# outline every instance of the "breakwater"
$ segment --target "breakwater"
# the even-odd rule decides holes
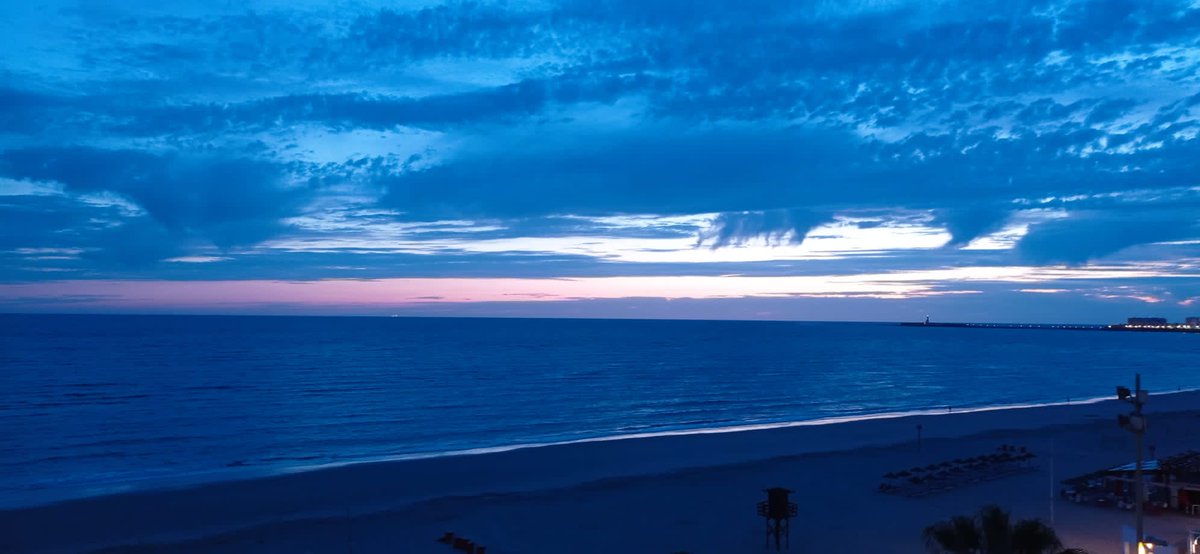
[[[901,326],[924,327],[959,328],[1011,329],[1073,330],[1088,331],[1162,332],[1181,333],[1200,333],[1200,327],[1196,326],[1166,324],[1168,325],[1133,325],[1117,324],[1113,325],[1091,324],[1047,324],[1025,323],[960,323],[938,322],[901,322]]]

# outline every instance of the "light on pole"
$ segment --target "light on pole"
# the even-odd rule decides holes
[[[1118,415],[1118,421],[1121,427],[1135,434],[1137,452],[1135,470],[1135,500],[1136,538],[1139,551],[1144,548],[1144,531],[1143,518],[1145,485],[1143,481],[1143,449],[1144,435],[1146,428],[1146,420],[1141,410],[1148,398],[1148,392],[1140,388],[1140,373],[1135,376],[1135,387],[1134,391],[1122,386],[1117,387],[1117,398],[1133,405],[1133,413]]]

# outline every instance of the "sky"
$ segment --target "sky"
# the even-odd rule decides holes
[[[64,312],[703,318],[722,319],[1110,322],[1151,314],[1178,320],[1200,312],[1200,0],[1041,0],[994,2],[629,0],[466,2],[33,0],[0,4],[0,246],[0,312]]]

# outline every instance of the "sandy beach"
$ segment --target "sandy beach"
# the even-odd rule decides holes
[[[151,552],[362,552],[449,553],[455,550],[434,540],[449,530],[487,546],[488,553],[747,553],[764,551],[763,521],[754,513],[766,487],[783,486],[794,490],[800,513],[791,530],[793,552],[925,552],[920,533],[927,524],[995,502],[1017,517],[1051,520],[1066,545],[1096,552],[1119,552],[1120,526],[1133,520],[1131,511],[1072,504],[1057,497],[1061,479],[1133,461],[1133,436],[1117,427],[1114,417],[1128,405],[1105,401],[1079,404],[913,415],[775,428],[596,441],[439,458],[360,464],[182,489],[113,495],[0,513],[0,552]],[[1034,470],[921,498],[882,494],[877,489],[885,472],[992,452],[1001,444],[1021,445],[1038,454]],[[1152,396],[1147,442],[1160,457],[1200,447],[1200,392]],[[1172,514],[1148,517],[1147,532],[1175,542],[1200,525],[1200,519]],[[922,444],[916,442],[916,425],[922,426]]]

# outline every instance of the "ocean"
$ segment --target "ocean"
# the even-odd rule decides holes
[[[871,414],[1074,401],[1112,395],[1115,385],[1131,385],[1137,371],[1150,391],[1200,388],[1196,366],[1200,335],[1073,331],[901,327],[896,324],[714,321],[288,317],[0,315],[0,508],[14,508],[100,494],[251,477],[339,464],[604,437],[769,424]]]

